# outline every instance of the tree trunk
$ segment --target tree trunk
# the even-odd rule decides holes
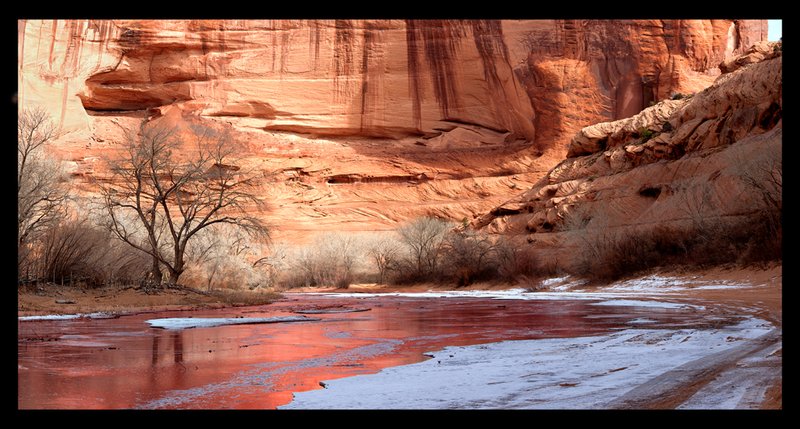
[[[170,270],[169,277],[169,284],[168,282],[169,287],[178,285],[178,280],[180,276],[181,272],[176,271],[174,270]]]
[[[177,244],[176,243],[174,251],[174,269],[170,268],[169,271],[169,286],[175,286],[178,284],[178,280],[180,276],[184,270],[184,259],[183,259],[185,247]]]
[[[150,273],[152,284],[156,287],[161,287],[162,273],[159,267],[159,262],[157,258],[153,258],[153,265]]]

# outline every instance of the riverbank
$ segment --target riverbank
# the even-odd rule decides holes
[[[475,403],[450,404],[459,407],[581,408],[587,398],[598,408],[782,408],[782,272],[780,264],[763,269],[718,269],[699,272],[656,272],[606,285],[590,285],[566,276],[512,286],[478,285],[454,290],[439,286],[387,287],[356,285],[347,290],[293,289],[272,305],[254,308],[206,310],[190,315],[194,323],[205,317],[293,317],[312,308],[323,321],[295,324],[218,328],[216,337],[194,330],[141,330],[148,318],[183,317],[179,314],[125,316],[111,321],[80,319],[55,325],[48,321],[19,324],[34,341],[24,342],[24,348],[61,347],[92,351],[101,346],[103,355],[126,360],[116,366],[130,380],[133,374],[192,369],[192,388],[176,377],[175,384],[158,388],[146,402],[137,396],[115,404],[104,402],[95,406],[162,408],[208,407],[269,408],[290,404],[293,392],[304,398],[289,407],[316,407],[317,401],[337,407],[436,407],[408,391],[404,397],[411,402],[373,403],[380,398],[353,397],[349,392],[364,392],[377,385],[389,395],[387,380],[397,380],[397,394],[403,393],[403,379],[465,380],[459,398],[472,391]],[[156,303],[176,309],[205,309],[229,305],[216,298],[186,290],[150,295],[134,290],[80,290],[54,287],[49,290],[20,292],[20,314],[89,313],[100,311],[129,314],[157,309]],[[542,369],[539,360],[531,361],[530,350],[551,350],[540,358],[555,357],[549,370]],[[633,319],[609,332],[600,332],[623,313]],[[425,391],[444,393],[454,389],[446,383],[426,386]],[[95,324],[114,324],[114,333],[93,333]],[[481,392],[503,391],[498,403],[480,396]],[[22,361],[20,371],[25,375],[39,367]],[[554,338],[531,339],[544,332],[560,332]],[[141,389],[148,391],[152,378],[143,377]],[[84,398],[84,386],[76,387],[74,398]],[[535,397],[527,394],[532,383],[539,383]],[[284,350],[302,337],[305,345]],[[77,295],[74,304],[54,304]],[[602,394],[604,388],[615,388],[613,396]],[[95,396],[107,401],[109,397],[98,391]],[[264,389],[236,386],[269,385]],[[590,364],[592,371],[574,371]],[[319,309],[339,309],[330,315]],[[510,323],[503,335],[497,329]],[[72,310],[52,311],[70,305]],[[300,393],[322,387],[324,391]],[[361,402],[345,403],[348,397]],[[398,336],[398,329],[411,330]],[[488,376],[477,380],[474,373]],[[343,309],[366,311],[348,313]]]
[[[660,270],[604,285],[587,283],[567,276],[527,282],[515,285],[492,283],[477,283],[466,287],[456,288],[450,285],[433,284],[397,285],[357,284],[346,289],[309,287],[292,289],[286,292],[309,293],[359,294],[384,293],[420,293],[433,291],[438,292],[455,290],[459,292],[482,291],[506,291],[517,287],[539,293],[557,292],[584,293],[607,293],[636,295],[637,299],[656,300],[665,297],[701,304],[721,304],[723,308],[730,308],[769,321],[778,328],[782,327],[782,264],[771,264],[764,267],[743,267],[731,266],[700,270]]]
[[[561,296],[605,296],[611,298],[610,304],[624,300],[670,302],[706,307],[716,317],[740,315],[768,322],[776,329],[740,348],[688,361],[636,388],[613,404],[605,405],[614,408],[745,408],[782,409],[782,265],[774,264],[763,268],[724,267],[701,271],[661,271],[605,285],[592,285],[567,277],[534,282],[520,291],[532,299],[544,299]],[[375,375],[341,381],[333,381],[324,392],[307,392],[302,394],[302,401],[290,407],[319,407],[321,399],[330,407],[344,406],[351,391],[369,391],[374,382],[382,385],[395,379],[408,379],[420,374],[434,381],[437,367],[428,361],[416,367],[390,369]],[[373,285],[358,285],[346,290],[308,290],[304,291],[368,296],[373,293],[405,294],[411,293],[448,294],[434,285],[419,285],[411,287],[381,287]],[[482,362],[480,348],[462,350],[465,359],[442,376],[444,380],[462,379],[483,371],[475,362]],[[505,293],[495,285],[475,285],[459,289],[457,293],[495,293],[501,296]],[[381,407],[378,396],[373,396],[366,402],[351,405],[357,407]],[[570,407],[571,402],[542,402],[542,407]],[[615,344],[615,335],[593,344],[599,350],[604,347],[604,341]],[[487,380],[485,386],[474,391],[491,390],[496,380]],[[448,386],[429,385],[425,390],[448,389]],[[432,353],[453,356],[453,350],[448,349]],[[516,379],[512,373],[498,378]],[[705,331],[698,331],[685,337],[698,336]],[[509,403],[500,406],[527,406]],[[424,405],[419,403],[408,403],[411,407]],[[737,336],[724,336],[726,342]],[[573,343],[565,343],[567,348],[575,347]],[[390,406],[402,407],[395,401]]]
[[[140,289],[128,288],[88,288],[48,284],[37,286],[29,286],[18,290],[18,317],[29,316],[97,313],[125,314],[173,310],[192,310],[268,304],[282,297],[276,292],[231,291],[197,291],[189,288],[160,290],[156,293],[149,294]]]
[[[356,293],[419,293],[433,291],[505,291],[516,288],[542,292],[600,293],[636,294],[641,299],[657,299],[662,296],[701,303],[715,303],[742,310],[747,314],[769,321],[777,327],[782,327],[782,264],[773,264],[764,268],[750,267],[727,267],[698,271],[659,271],[606,285],[591,285],[569,277],[536,280],[516,285],[496,283],[479,283],[460,288],[439,284],[395,285],[355,284],[346,289],[312,287],[284,290],[293,293]],[[281,298],[280,293],[268,291],[217,291],[207,292],[190,289],[163,289],[152,295],[135,288],[99,288],[93,289],[49,284],[37,287],[31,286],[18,290],[18,316],[31,316],[57,314],[78,314],[100,312],[123,313],[175,310],[191,310],[267,304]]]

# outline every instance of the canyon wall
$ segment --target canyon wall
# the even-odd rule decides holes
[[[529,190],[480,216],[471,223],[474,228],[517,237],[551,253],[559,260],[568,260],[575,251],[569,248],[568,233],[573,230],[594,229],[624,234],[666,226],[678,226],[699,222],[719,222],[753,214],[761,210],[761,190],[747,181],[765,175],[763,185],[770,186],[772,181],[782,182],[782,56],[780,45],[759,41],[742,55],[729,61],[725,67],[729,72],[718,77],[713,85],[692,96],[675,100],[665,100],[629,118],[595,124],[581,129],[570,141],[568,155]]]
[[[428,214],[457,220],[473,218],[532,185],[566,154],[570,136],[589,124],[627,117],[674,93],[692,93],[709,86],[720,73],[719,64],[734,58],[755,42],[766,39],[766,21],[722,20],[539,21],[447,20],[184,20],[19,20],[18,100],[21,107],[45,106],[63,134],[52,151],[66,161],[76,188],[93,193],[93,181],[104,176],[102,157],[112,155],[128,130],[144,119],[176,124],[198,121],[227,126],[243,146],[242,163],[270,173],[263,194],[270,204],[263,217],[300,239],[309,231],[387,229],[410,217]]]

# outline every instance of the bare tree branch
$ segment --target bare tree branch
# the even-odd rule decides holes
[[[182,141],[178,129],[142,124],[139,130],[126,143],[126,159],[108,162],[114,177],[103,190],[110,219],[110,229],[124,242],[151,255],[153,259],[152,277],[156,284],[160,283],[160,266],[164,266],[169,274],[169,284],[176,284],[180,276],[187,268],[187,248],[190,241],[201,231],[213,225],[228,224],[241,228],[251,234],[268,239],[268,230],[257,218],[247,213],[249,204],[259,207],[261,202],[254,193],[256,182],[238,167],[234,156],[235,146],[228,133],[220,133],[210,128],[198,125],[191,126],[191,142]],[[134,213],[145,233],[134,235],[123,228],[116,212]],[[194,147],[194,152],[185,148],[190,145]]]
[[[67,189],[61,182],[63,173],[58,163],[44,154],[45,146],[56,137],[55,129],[48,113],[43,108],[23,109],[18,118],[18,178],[17,182],[18,192],[18,268],[25,264],[26,248],[41,234],[58,223],[66,214]]]

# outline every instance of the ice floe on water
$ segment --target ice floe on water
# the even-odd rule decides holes
[[[280,316],[278,317],[256,318],[229,317],[227,318],[168,318],[152,319],[145,321],[152,327],[172,330],[176,330],[203,327],[213,327],[227,325],[256,324],[317,321],[322,319],[304,316]]]
[[[719,329],[628,329],[601,336],[510,341],[468,346],[450,347],[425,354],[432,358],[415,364],[386,368],[378,373],[324,381],[325,389],[295,393],[293,402],[281,408],[317,409],[459,409],[482,408],[537,408],[552,409],[603,408],[632,389],[658,376],[685,364],[739,346],[743,342],[768,333],[773,327],[763,320],[749,318],[735,325]]]

